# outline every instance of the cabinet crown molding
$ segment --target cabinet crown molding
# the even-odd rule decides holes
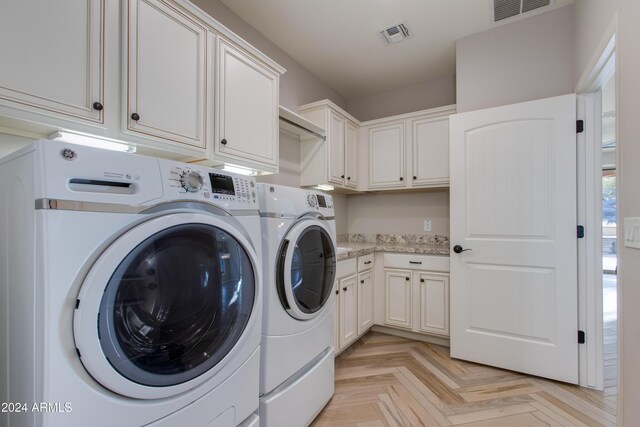
[[[306,104],[299,106],[299,111],[302,112],[311,110],[321,108],[329,107],[356,124],[356,125],[360,126],[361,122],[356,118],[335,103],[328,99],[324,99],[316,102]]]

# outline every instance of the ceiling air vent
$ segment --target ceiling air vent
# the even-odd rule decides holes
[[[411,37],[412,33],[409,29],[408,25],[405,20],[405,22],[383,29],[380,34],[385,42],[389,45],[397,43]]]
[[[494,18],[494,22],[496,22],[540,8],[548,6],[552,4],[554,0],[493,0]]]

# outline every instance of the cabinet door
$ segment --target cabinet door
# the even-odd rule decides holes
[[[405,187],[406,182],[405,171],[405,131],[404,121],[369,128],[370,168],[370,175],[369,188],[400,188]]]
[[[441,186],[449,184],[449,122],[448,118],[441,118],[437,119],[420,119],[412,121],[413,165],[412,186],[417,187]]]
[[[207,30],[195,21],[179,11],[158,0],[129,0],[128,33],[128,69],[127,80],[128,84],[127,97],[128,102],[126,114],[127,131],[133,132],[161,139],[166,142],[175,142],[188,147],[205,148],[206,47],[207,41]]]
[[[420,320],[419,331],[426,332],[444,335],[449,335],[449,276],[436,274],[420,273],[419,276],[420,298]]]
[[[344,162],[345,166],[345,176],[344,183],[346,187],[357,188],[357,163],[358,159],[357,156],[358,148],[357,150],[358,140],[358,129],[356,125],[347,119],[345,127],[345,158]]]
[[[356,280],[356,276],[350,276],[339,281],[340,292],[339,297],[340,325],[340,348],[343,348],[357,338],[358,330],[357,284]]]
[[[358,335],[362,334],[373,325],[373,281],[372,270],[370,270],[358,274]]]
[[[103,123],[104,83],[104,60],[105,0],[48,0],[4,0],[0,14],[0,50],[3,58],[0,70],[0,103],[24,110],[77,118],[96,123]],[[104,108],[118,108],[115,104]]]
[[[386,269],[385,274],[385,323],[391,326],[394,326],[411,329],[412,327],[412,300],[411,295],[412,291],[411,276],[411,271],[407,270],[392,270]]]
[[[345,120],[342,116],[329,109],[328,120],[328,132],[327,136],[328,146],[328,182],[337,185],[343,185],[345,178],[344,161],[345,139],[344,141],[345,131]]]
[[[218,86],[219,90],[218,125],[217,140],[214,145],[214,155],[227,162],[277,173],[278,159],[279,114],[278,109],[278,74],[248,54],[220,38],[218,50]]]

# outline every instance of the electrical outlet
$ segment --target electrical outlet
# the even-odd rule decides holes
[[[432,227],[431,222],[431,220],[426,219],[428,220],[424,220],[424,231],[431,231]]]

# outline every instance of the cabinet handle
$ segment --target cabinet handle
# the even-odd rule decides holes
[[[344,179],[345,177],[345,175],[341,175],[341,178]]]
[[[92,105],[93,109],[97,111],[102,111],[103,109],[103,105],[99,102],[94,102]]]
[[[422,283],[426,282],[425,281],[425,279],[421,278],[420,281]]]
[[[360,283],[363,284],[364,284],[364,280],[361,280]]]
[[[402,181],[403,181],[403,177],[400,177],[399,180]]]
[[[364,264],[367,265],[372,263],[372,261],[365,261]]]
[[[411,279],[409,277],[405,277],[405,280],[408,281]]]
[[[335,293],[337,296],[339,294],[339,290],[336,290]]]
[[[423,263],[420,261],[409,261],[410,264],[417,264],[419,265]]]
[[[138,121],[140,118],[139,114],[135,113],[132,113],[131,115],[131,119],[135,121]]]
[[[347,287],[343,287],[343,291],[347,291]]]
[[[413,178],[413,180],[416,180],[417,178],[418,177],[414,175]]]
[[[221,142],[222,145],[226,145],[227,144],[227,140],[226,139],[222,139]]]
[[[352,178],[348,177],[347,176],[347,180],[350,180]]]

